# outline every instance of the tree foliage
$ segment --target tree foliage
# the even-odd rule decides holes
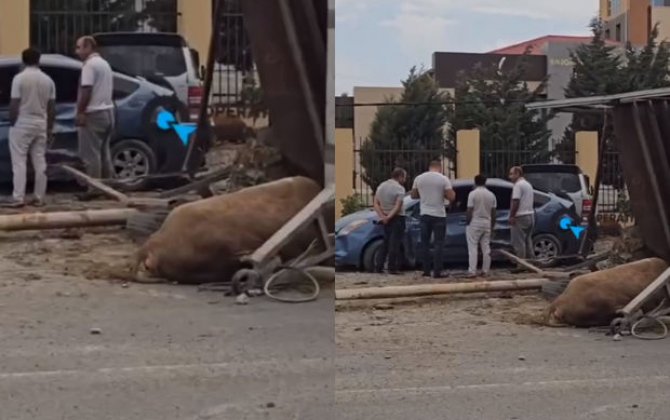
[[[647,44],[641,49],[628,44],[623,55],[617,53],[617,47],[606,43],[603,22],[595,18],[590,25],[593,35],[592,41],[588,44],[580,45],[570,54],[574,64],[573,75],[565,91],[566,98],[616,94],[625,92],[670,86],[670,48],[667,43],[658,41],[658,25],[655,25],[650,34]],[[575,133],[579,131],[597,131],[600,139],[606,138],[606,151],[615,151],[611,123],[604,127],[604,118],[602,114],[574,114],[571,125],[566,129],[562,140],[557,149],[558,153],[575,149]],[[603,183],[614,186],[619,189],[623,187],[623,180],[618,159],[612,159],[603,163]],[[575,163],[572,158],[565,163]]]
[[[476,129],[480,130],[481,158],[480,166],[482,172],[492,177],[505,177],[509,168],[522,163],[535,162],[545,162],[552,156],[547,146],[552,133],[546,126],[553,114],[527,110],[524,105],[529,102],[539,100],[546,86],[546,80],[531,90],[525,81],[525,63],[522,59],[518,65],[507,71],[503,71],[496,66],[486,67],[479,66],[469,73],[460,75],[455,90],[454,105],[449,107],[449,114],[450,127],[448,135],[450,142],[455,143],[457,132],[464,129]]]
[[[412,180],[417,175],[426,170],[431,160],[447,157],[451,159],[455,159],[455,149],[453,143],[445,144],[445,126],[448,118],[444,104],[446,96],[439,91],[437,83],[429,72],[412,68],[408,77],[403,83],[404,90],[399,99],[399,103],[417,105],[392,105],[397,102],[392,97],[386,100],[387,105],[379,107],[368,138],[363,141],[360,150],[360,163],[365,172],[360,176],[374,191],[380,183],[389,178],[392,169],[397,166],[404,168],[408,173],[408,180]]]

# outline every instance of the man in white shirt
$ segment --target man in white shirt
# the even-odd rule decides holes
[[[111,67],[97,52],[96,40],[88,35],[77,40],[76,53],[84,63],[82,67],[79,90],[76,121],[78,126],[79,154],[86,165],[88,175],[94,178],[103,178],[111,168],[109,156],[109,144],[114,128],[113,75]]]
[[[496,196],[489,190],[485,186],[487,178],[480,174],[475,177],[475,187],[468,196],[467,207],[467,223],[466,234],[468,246],[469,260],[469,270],[468,277],[472,278],[477,276],[478,249],[480,245],[483,257],[482,274],[485,278],[490,271],[491,263],[490,247],[491,233],[494,228],[496,220],[496,211],[497,203]]]
[[[25,69],[14,77],[11,88],[9,146],[12,164],[13,176],[13,194],[12,201],[7,205],[13,207],[22,207],[26,204],[25,199],[27,160],[27,156],[30,155],[35,174],[34,195],[33,206],[43,206],[47,188],[46,164],[46,152],[48,141],[53,129],[54,121],[54,106],[56,91],[55,85],[52,79],[39,69],[40,52],[31,48],[23,51],[22,58]]]
[[[380,184],[376,191],[374,201],[374,208],[380,218],[380,221],[384,227],[384,240],[382,248],[377,258],[375,270],[377,273],[381,273],[388,256],[388,269],[390,274],[399,274],[402,259],[400,254],[402,241],[405,230],[405,216],[403,202],[406,191],[403,185],[406,180],[406,171],[401,168],[395,168],[392,173],[390,179]]]
[[[525,259],[530,259],[534,258],[534,253],[532,241],[532,235],[534,228],[534,193],[532,185],[523,177],[523,171],[519,166],[510,168],[509,177],[514,184],[512,195],[512,201],[509,221],[511,229],[511,241],[517,257]],[[519,272],[523,271],[523,267],[518,267],[514,272]]]
[[[440,161],[434,161],[430,163],[429,170],[415,178],[411,194],[412,198],[420,200],[420,217],[423,272],[423,276],[427,277],[431,275],[431,264],[430,241],[432,235],[433,237],[432,274],[434,278],[442,278],[444,242],[446,234],[446,217],[445,198],[450,202],[454,201],[455,193],[448,178],[442,174],[442,165]]]

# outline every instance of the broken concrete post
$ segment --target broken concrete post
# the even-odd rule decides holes
[[[8,231],[52,229],[99,226],[124,225],[128,217],[137,213],[138,209],[124,208],[122,209],[113,209],[38,213],[29,213],[9,215],[0,215],[0,230]]]
[[[476,293],[506,291],[539,290],[551,280],[543,279],[527,279],[525,280],[461,283],[433,284],[402,286],[393,286],[369,288],[364,288],[336,290],[336,300],[361,299],[368,299],[391,298],[421,296],[462,293]]]

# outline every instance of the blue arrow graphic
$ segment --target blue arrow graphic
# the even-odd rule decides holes
[[[172,128],[176,133],[184,145],[188,144],[190,136],[197,128],[195,124],[187,123],[189,124],[181,123],[177,123],[174,114],[165,110],[161,110],[157,116],[156,123],[160,129],[166,131]]]
[[[579,226],[573,226],[573,221],[569,216],[565,216],[559,221],[559,225],[562,230],[570,230],[577,239],[579,239],[581,235],[586,229],[586,228]]]

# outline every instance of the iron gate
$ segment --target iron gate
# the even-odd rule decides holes
[[[99,32],[177,32],[177,0],[30,0],[30,34],[31,44],[44,53],[53,53],[73,56],[75,43],[78,37]]]

